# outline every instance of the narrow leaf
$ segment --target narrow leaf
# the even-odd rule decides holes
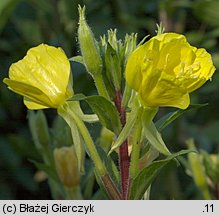
[[[166,158],[166,159],[153,162],[152,164],[142,170],[137,177],[133,180],[130,193],[130,197],[128,198],[132,199],[137,200],[141,199],[148,188],[152,183],[155,178],[158,174],[161,169],[171,161],[177,157],[191,152],[191,150],[183,150],[173,154]]]
[[[124,127],[118,137],[116,141],[112,143],[112,146],[110,151],[109,154],[111,153],[123,143],[126,139],[130,133],[132,129],[133,128],[137,118],[138,118],[139,115],[142,111],[142,109],[133,109],[130,114]],[[141,122],[138,123],[141,124]]]
[[[107,192],[107,190],[106,190],[102,180],[98,173],[99,172],[95,169],[94,168],[94,172],[96,179],[97,182],[103,195],[105,199],[109,200],[110,198]]]
[[[161,131],[171,123],[183,114],[188,111],[192,109],[196,109],[209,105],[206,103],[204,104],[197,104],[191,105],[186,109],[185,110],[179,109],[177,111],[171,112],[166,115],[162,118],[158,120],[155,124],[157,127],[159,131]]]
[[[99,119],[103,126],[104,126],[110,130],[116,132],[114,133],[119,134],[121,130],[121,125],[118,112],[113,104],[105,98],[101,96],[90,96],[85,99],[85,100],[90,106],[94,113],[96,113],[99,118]]]
[[[69,101],[77,101],[84,100],[86,97],[84,94],[80,93],[78,94],[73,95],[70,99],[67,100]]]
[[[70,58],[69,57],[69,61],[73,61],[79,63],[84,64],[84,61],[82,56],[74,56]]]
[[[149,123],[151,124],[144,124],[143,122],[143,127],[145,136],[152,146],[156,149],[161,153],[165,155],[170,155],[170,153],[163,140],[160,134],[157,130],[153,122]]]
[[[102,160],[103,160],[108,172],[108,173],[113,181],[115,183],[116,183],[117,188],[121,187],[120,186],[120,177],[119,172],[114,162],[109,155],[108,157],[107,155],[103,149],[99,146],[97,146],[97,149],[100,156]]]

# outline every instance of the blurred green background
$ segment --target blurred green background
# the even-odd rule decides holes
[[[85,5],[88,22],[94,32],[97,39],[111,28],[117,28],[119,37],[123,38],[126,33],[137,32],[139,42],[146,34],[155,35],[156,23],[163,23],[167,31],[172,31],[185,34],[192,45],[206,48],[212,55],[215,66],[219,69],[219,0],[213,0],[124,0],[4,0],[0,0],[0,120],[0,199],[50,199],[51,195],[46,181],[42,181],[41,174],[28,159],[40,160],[29,131],[27,117],[27,110],[22,102],[22,98],[9,91],[2,82],[3,78],[7,77],[10,64],[17,61],[23,57],[28,49],[41,43],[45,43],[62,47],[69,57],[78,54],[77,32],[78,22],[78,14],[77,10],[78,4]],[[191,110],[164,130],[163,136],[169,148],[174,152],[186,147],[185,142],[187,138],[193,137],[199,149],[204,149],[211,153],[219,153],[219,76],[216,71],[213,79],[192,95],[192,103],[209,103],[209,105],[198,110]],[[186,174],[183,166],[177,167],[171,164],[160,174],[152,188],[151,199],[202,199],[200,192],[195,185],[191,177]],[[87,95],[95,94],[94,83],[83,67],[73,63],[74,89],[76,93],[81,92]],[[50,126],[55,115],[55,111],[45,110]],[[171,109],[161,109],[159,115],[161,116]]]

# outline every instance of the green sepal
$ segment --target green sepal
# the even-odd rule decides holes
[[[144,108],[142,116],[143,131],[145,136],[151,145],[161,153],[165,155],[170,155],[170,153],[163,140],[160,133],[158,131],[152,120],[154,120],[153,119],[157,112],[157,109],[149,108]]]
[[[84,65],[84,62],[83,57],[79,55],[80,56],[74,56],[70,58],[69,57],[69,61],[71,61],[79,63]]]
[[[71,132],[74,145],[76,154],[78,161],[78,170],[82,173],[84,173],[84,168],[85,152],[81,136],[80,135],[78,128],[76,125],[76,124],[69,114],[68,109],[71,109],[70,106],[69,107],[67,103],[67,106],[61,106],[57,109],[58,113],[67,123],[71,129]],[[78,102],[73,102],[76,103]],[[69,103],[71,103],[70,101]]]
[[[70,99],[69,97],[68,101],[76,101],[85,100],[86,98],[86,96],[84,94],[80,93],[76,94],[74,94]]]
[[[129,199],[133,200],[137,200],[141,199],[148,188],[152,183],[157,175],[158,175],[160,170],[171,161],[175,159],[176,157],[192,152],[189,150],[183,150],[173,154],[166,158],[166,159],[153,162],[152,164],[142,170],[138,175],[133,181],[131,187],[129,198]]]

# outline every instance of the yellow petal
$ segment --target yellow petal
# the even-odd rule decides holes
[[[38,89],[33,86],[29,85],[25,83],[14,80],[11,80],[7,78],[6,78],[2,81],[7,84],[10,90],[14,91],[14,92],[19,94],[22,96],[26,97],[30,100],[34,102],[45,106],[45,105],[49,107],[54,107],[54,105],[50,100],[47,95],[45,95],[42,91]]]
[[[73,95],[73,92],[71,83],[71,77],[70,64],[68,59],[63,51],[59,48],[54,47],[43,44],[39,45],[39,46],[32,48],[28,51],[26,56],[21,60],[11,65],[9,71],[9,75],[10,81],[8,78],[5,82],[11,90],[25,97],[25,104],[33,109],[38,107],[47,107],[56,108],[60,105],[66,100]],[[31,102],[39,104],[37,105],[30,104]]]
[[[36,110],[50,108],[45,106],[44,105],[40,105],[39,103],[36,103],[32,101],[25,97],[24,98],[24,103],[28,109],[32,110]]]
[[[190,45],[186,40],[185,36],[174,33],[166,33],[155,36],[143,45],[142,45],[133,52],[128,60],[126,68],[126,80],[131,87],[139,93],[145,105],[154,107],[157,106],[171,106],[183,109],[187,108],[190,102],[189,93],[202,86],[206,81],[210,79],[214,72],[215,68],[212,62],[210,54],[203,49],[198,49]]]
[[[166,74],[163,74],[156,82],[156,83],[152,81],[152,83],[150,86],[150,90],[146,88],[150,85],[142,85],[144,87],[140,93],[141,96],[146,105],[150,107],[167,106],[178,107],[176,108],[186,109],[189,105],[190,101],[189,94],[178,86],[174,80],[172,80],[172,77]]]
[[[144,56],[144,48],[141,46],[138,47],[130,56],[126,66],[126,79],[129,85],[134,89],[135,89],[137,92],[140,87],[139,83],[141,83],[142,77],[141,70],[141,66]]]
[[[197,49],[195,53],[196,53],[196,58],[195,63],[199,63],[199,70],[195,71],[194,69],[193,73],[190,78],[191,79],[187,86],[188,92],[192,92],[201,87],[205,82],[211,78],[216,69],[212,61],[211,56],[205,49],[201,48],[199,49]]]

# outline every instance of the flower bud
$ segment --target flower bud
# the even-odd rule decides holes
[[[125,53],[124,55],[125,59],[125,63],[126,65],[129,55],[136,49],[137,43],[137,34],[131,33],[133,34],[129,35],[127,34],[125,37]]]
[[[119,59],[119,57],[116,52],[116,51],[108,42],[105,58],[106,70],[107,76],[110,82],[112,82],[113,85],[117,91],[120,89],[121,77],[121,67]]]
[[[64,186],[68,188],[72,188],[77,187],[80,183],[80,175],[78,169],[78,164],[77,157],[75,151],[74,146],[70,146],[72,147],[68,147],[56,148],[53,153],[54,153],[54,157],[56,169],[59,177]]]
[[[81,8],[81,6],[80,5],[78,9],[79,13],[79,21],[78,36],[80,47],[81,52],[83,59],[83,61],[85,65],[88,72],[94,77],[97,75],[101,74],[102,70],[102,60],[100,55],[99,48],[95,39],[93,33],[87,23],[85,19],[85,7]]]

